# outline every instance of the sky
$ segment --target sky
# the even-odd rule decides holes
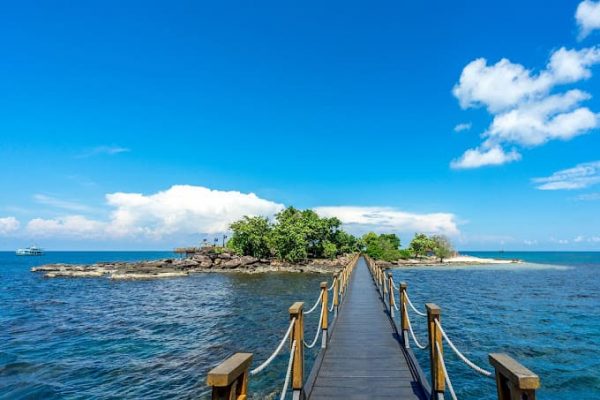
[[[146,1],[52,2],[25,1],[6,3],[0,17],[0,250],[36,244],[50,250],[168,249],[222,236],[231,222],[245,215],[272,216],[286,206],[314,209],[323,216],[338,216],[355,235],[370,231],[398,233],[406,245],[415,232],[447,235],[459,250],[600,250],[600,45],[600,2],[555,0],[536,1],[322,2]]]

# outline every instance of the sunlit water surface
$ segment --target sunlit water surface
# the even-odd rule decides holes
[[[0,253],[0,398],[21,399],[138,399],[206,398],[205,376],[208,370],[236,351],[255,352],[255,366],[270,354],[287,328],[289,318],[286,310],[295,300],[312,304],[318,293],[319,282],[330,277],[313,274],[294,274],[230,275],[206,274],[167,280],[116,282],[105,279],[46,279],[29,271],[30,267],[42,263],[153,259],[172,255],[168,253],[130,252],[56,252],[40,257],[17,257],[10,253]],[[487,367],[487,352],[506,351],[543,377],[540,399],[600,399],[600,253],[504,253],[507,258],[519,258],[544,265],[421,268],[394,270],[395,279],[407,282],[414,303],[434,302],[442,307],[443,326],[459,348],[476,362]],[[460,399],[495,399],[493,382],[477,376],[448,353],[448,369]],[[279,392],[287,362],[286,355],[282,355],[264,372],[251,380],[251,392],[259,399]],[[311,339],[318,315],[314,313],[306,318],[307,335]],[[425,339],[425,324],[413,315],[416,334]],[[427,369],[427,355],[415,350],[423,367]],[[308,371],[315,353],[307,351]],[[481,256],[500,255],[473,253]]]

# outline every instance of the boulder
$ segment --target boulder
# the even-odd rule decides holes
[[[250,256],[244,256],[239,259],[241,267],[242,266],[244,266],[254,264],[258,262],[259,261],[257,258]]]
[[[239,258],[234,258],[232,259],[227,261],[221,264],[221,266],[222,268],[231,269],[239,267],[241,264],[241,259]]]

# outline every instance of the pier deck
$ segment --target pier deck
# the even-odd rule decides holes
[[[318,370],[314,384],[307,398],[313,400],[346,399],[427,399],[418,377],[419,372],[412,368],[407,354],[403,348],[396,330],[363,258],[361,257],[350,280],[347,295],[337,317],[334,328],[320,365],[315,366]]]

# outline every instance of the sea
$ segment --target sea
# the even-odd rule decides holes
[[[31,267],[47,263],[92,263],[100,261],[123,261],[148,260],[175,256],[169,252],[48,252],[42,257],[19,257],[10,252],[0,252],[0,399],[209,399],[206,372],[233,353],[241,351],[254,353],[254,367],[266,359],[279,342],[289,323],[288,307],[295,301],[304,301],[310,307],[319,294],[319,282],[332,279],[329,275],[272,273],[252,275],[236,274],[200,274],[182,278],[141,281],[113,281],[103,278],[44,278],[42,274],[29,272]],[[454,343],[470,360],[489,370],[488,353],[504,351],[539,375],[542,383],[537,396],[542,399],[600,399],[600,252],[510,252],[461,252],[468,255],[524,260],[522,264],[399,268],[393,271],[395,281],[406,281],[411,301],[422,310],[425,303],[436,303],[442,308],[442,326]],[[494,381],[471,370],[447,348],[445,352],[448,373],[459,400],[496,399]],[[285,350],[265,371],[250,380],[252,399],[278,398],[285,375],[288,354]],[[417,339],[426,340],[426,325],[418,315],[410,314]],[[306,337],[312,339],[319,315],[314,313],[306,317]],[[428,354],[412,346],[424,370],[428,373]],[[308,372],[317,350],[309,350],[305,353]]]

